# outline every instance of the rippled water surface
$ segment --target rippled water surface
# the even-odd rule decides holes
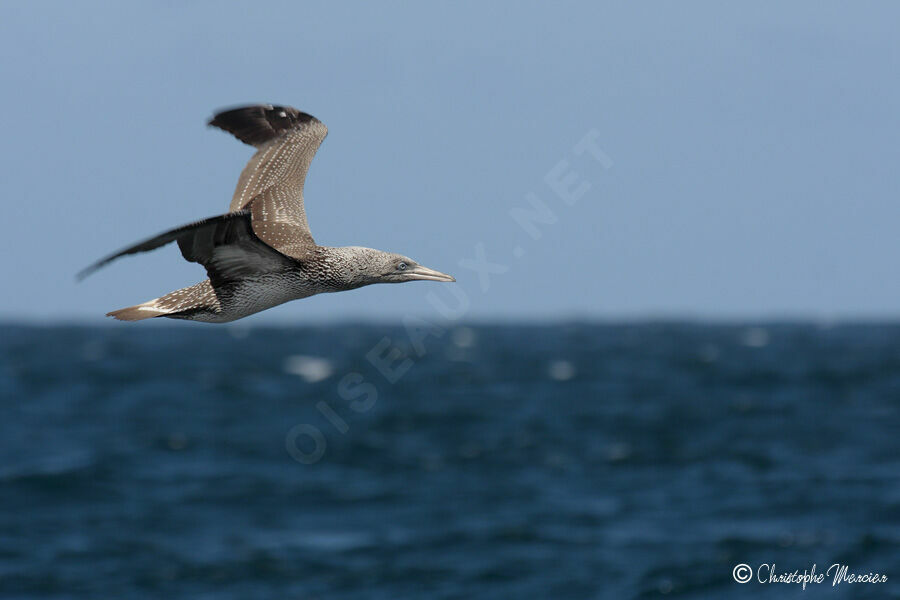
[[[620,325],[472,326],[431,332],[373,325],[294,328],[213,327],[184,324],[160,327],[2,327],[0,380],[0,598],[651,598],[898,597],[900,575],[900,327],[894,325],[700,325],[669,323]],[[731,571],[737,563],[776,563],[780,572],[846,563],[852,571],[886,573],[889,583],[800,590],[799,585],[735,583]]]

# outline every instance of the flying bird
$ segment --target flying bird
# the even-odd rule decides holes
[[[208,276],[206,280],[143,303],[106,314],[124,322],[159,317],[219,323],[233,321],[289,301],[321,293],[345,291],[376,283],[398,283],[417,280],[452,282],[454,277],[420,265],[404,255],[363,247],[330,247],[317,245],[310,232],[304,208],[303,187],[311,161],[328,132],[325,124],[310,115],[287,106],[251,105],[219,112],[207,123],[258,149],[240,175],[228,213],[175,228],[103,258],[78,274],[80,279],[121,256],[153,250],[175,241],[185,259],[205,266]]]

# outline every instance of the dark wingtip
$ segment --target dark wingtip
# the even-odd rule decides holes
[[[118,253],[106,257],[92,264],[78,272],[75,277],[77,282],[80,282],[118,257],[122,254]]]
[[[266,142],[299,125],[317,120],[312,116],[289,106],[267,105],[249,105],[219,111],[208,122],[209,126],[216,127],[233,134],[236,138],[245,143],[256,146]]]
[[[78,272],[75,276],[76,282],[80,282],[79,283],[99,269],[101,265],[97,264],[93,264],[85,268]]]

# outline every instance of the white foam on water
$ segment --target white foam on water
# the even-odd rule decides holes
[[[759,327],[752,327],[743,331],[741,335],[741,342],[744,346],[757,348],[767,346],[771,338],[768,331]]]
[[[334,371],[334,367],[329,360],[319,357],[304,355],[293,355],[286,358],[284,362],[284,370],[288,373],[299,376],[306,381],[312,383],[318,382],[326,379],[331,376]]]
[[[458,327],[451,332],[451,339],[454,345],[460,348],[466,348],[474,346],[476,342],[476,333],[471,327]]]
[[[550,378],[559,381],[565,381],[574,377],[576,372],[574,365],[570,362],[566,360],[555,360],[549,364],[547,371]]]

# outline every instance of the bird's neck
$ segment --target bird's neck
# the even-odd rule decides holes
[[[369,248],[352,246],[340,247],[329,247],[319,246],[317,252],[319,265],[328,273],[329,279],[333,281],[338,290],[350,290],[378,282],[373,272],[373,267],[376,263],[375,258],[380,251]]]

